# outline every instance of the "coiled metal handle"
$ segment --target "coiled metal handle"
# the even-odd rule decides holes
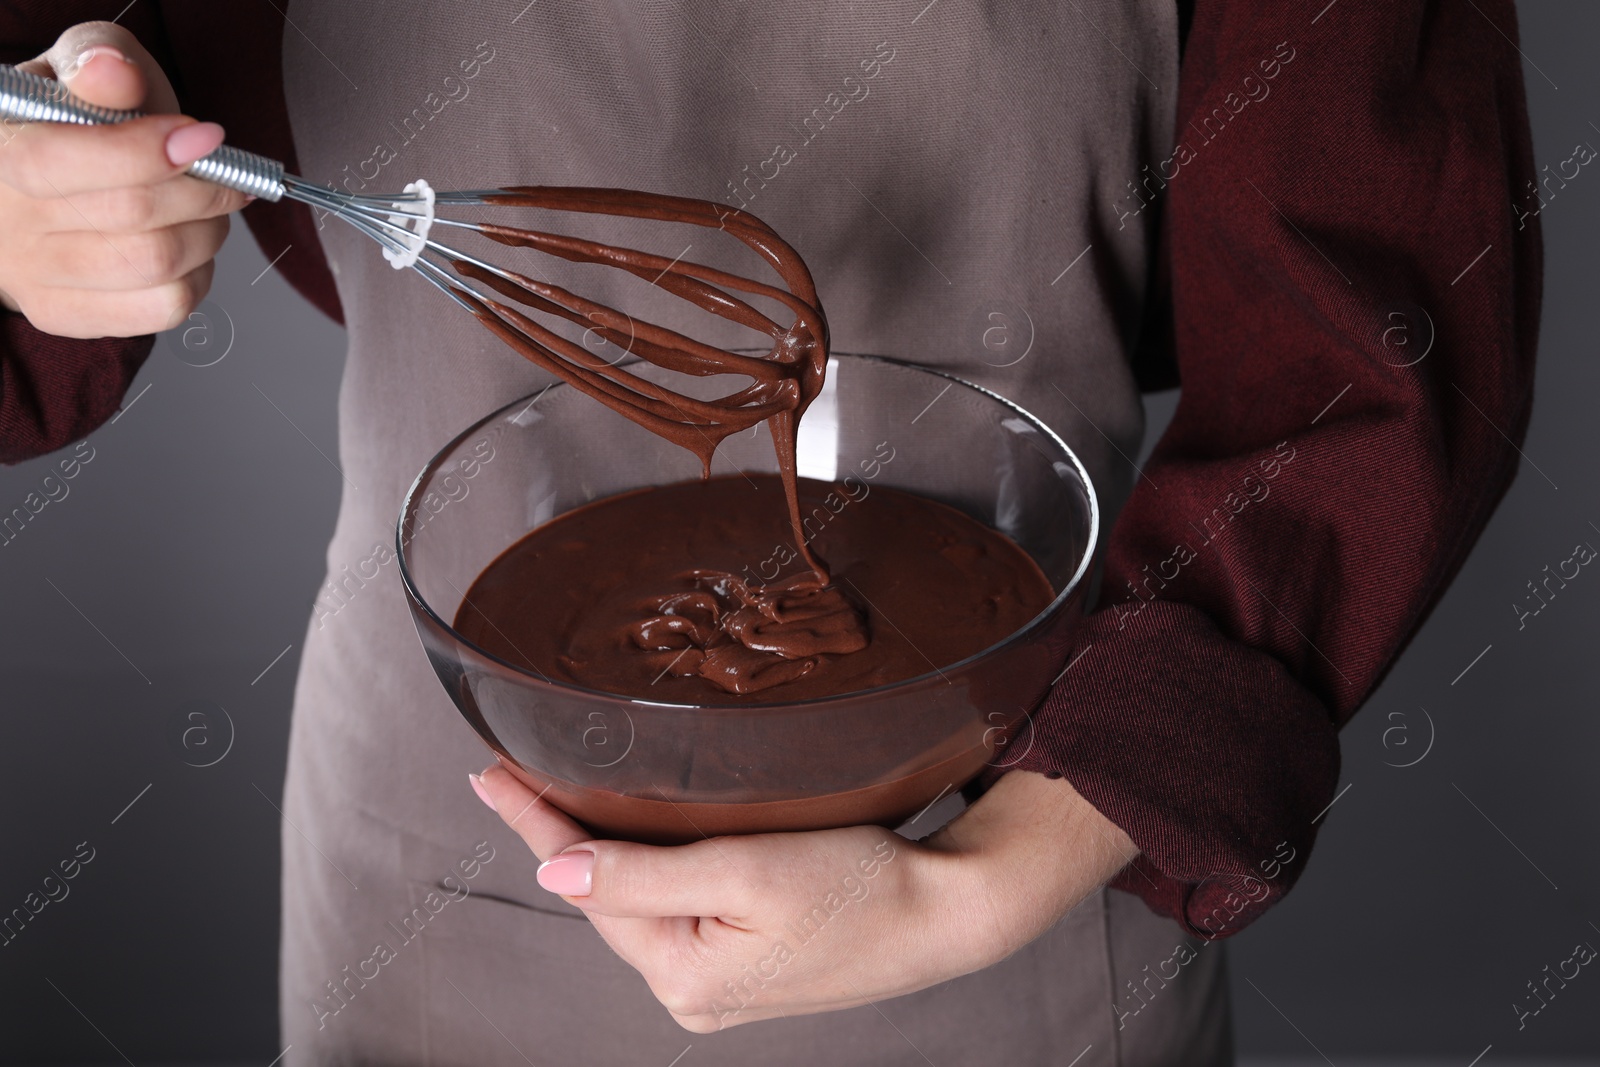
[[[93,105],[75,98],[62,83],[0,64],[0,119],[24,123],[45,122],[91,125],[115,124],[143,116],[139,111],[118,111]],[[224,145],[187,168],[190,175],[269,201],[278,202],[285,193],[283,164],[266,157]]]

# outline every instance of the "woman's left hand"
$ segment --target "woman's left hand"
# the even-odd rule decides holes
[[[698,1034],[782,1015],[828,1012],[909,993],[996,963],[1039,935],[1134,856],[1132,843],[1063,781],[1023,772],[1008,774],[959,818],[924,842],[910,841],[880,827],[714,838],[671,848],[589,838],[583,828],[495,764],[479,777],[480,793],[542,861],[539,884],[585,911],[605,941],[644,977],[655,995],[682,1026]]]

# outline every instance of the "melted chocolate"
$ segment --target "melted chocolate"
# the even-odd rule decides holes
[[[479,576],[455,620],[457,631],[502,658],[596,690],[673,703],[731,703],[774,689],[774,699],[796,701],[874,688],[940,669],[1006,638],[1050,602],[1054,591],[1030,558],[1009,540],[956,511],[882,486],[854,500],[818,482],[801,486],[795,470],[798,421],[822,387],[828,353],[828,327],[810,274],[799,254],[758,218],[711,202],[613,189],[516,186],[485,197],[492,205],[606,214],[715,227],[741,240],[777,270],[783,289],[692,262],[542,231],[486,224],[473,229],[492,240],[578,262],[615,266],[725,319],[767,335],[772,345],[764,358],[729,353],[519,273],[459,260],[454,269],[483,288],[461,294],[480,322],[532,362],[701,459],[705,481],[632,493],[580,508],[528,534]],[[694,376],[743,375],[750,383],[718,399],[694,399],[614,365],[484,291],[577,325],[663,369]],[[711,457],[721,440],[762,420],[769,424],[777,454],[779,478],[709,479]],[[734,293],[775,301],[794,317],[786,326]],[[812,541],[802,517],[835,516]],[[784,552],[795,568],[766,570]]]
[[[725,704],[764,700],[791,702],[866,690],[946,668],[1012,635],[1050,603],[1055,590],[1030,557],[1008,538],[948,506],[882,486],[850,487],[800,479],[796,494],[815,548],[831,562],[834,584],[821,587],[794,550],[781,480],[767,475],[726,477],[635,491],[581,506],[531,531],[482,571],[468,592],[453,625],[465,638],[507,661],[586,688],[666,703]]]

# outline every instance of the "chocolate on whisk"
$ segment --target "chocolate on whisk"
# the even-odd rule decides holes
[[[796,251],[756,216],[709,201],[605,188],[520,186],[476,191],[437,192],[421,179],[390,195],[356,195],[288,174],[278,161],[224,145],[189,167],[188,174],[274,202],[287,198],[321,209],[377,241],[393,267],[415,269],[526,358],[637,423],[689,450],[700,459],[707,477],[716,446],[728,436],[765,420],[771,428],[798,551],[824,587],[829,575],[803,537],[796,485],[796,438],[799,418],[822,387],[828,352],[828,326],[809,271]],[[431,238],[438,226],[469,230],[508,246],[526,247],[564,259],[620,268],[711,313],[768,335],[772,344],[766,358],[727,352],[534,278],[484,261]],[[720,229],[751,247],[778,273],[784,289],[699,264],[565,235],[440,216],[439,209],[471,206],[541,209],[658,220]],[[141,113],[103,108],[77,99],[63,84],[0,64],[0,117],[20,121],[98,125],[128,121]],[[604,360],[499,298],[595,331],[598,336],[659,367],[692,376],[744,375],[751,383],[710,401],[686,396]],[[770,318],[736,293],[775,300],[795,316],[787,326]]]

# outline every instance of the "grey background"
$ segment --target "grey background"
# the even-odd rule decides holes
[[[5,826],[0,911],[9,911],[84,840],[96,857],[0,956],[0,1063],[224,1059],[268,1063],[275,1055],[278,798],[298,651],[337,506],[341,478],[331,464],[343,335],[296,298],[239,226],[222,256],[210,305],[213,347],[233,338],[226,357],[210,367],[163,337],[117,420],[91,435],[96,456],[0,555],[0,806]],[[1510,604],[1581,540],[1600,544],[1592,286],[1600,271],[1600,178],[1584,172],[1546,208],[1547,284],[1535,414],[1518,480],[1439,610],[1344,736],[1344,783],[1303,881],[1284,903],[1231,945],[1240,1052],[1339,1063],[1376,1055],[1433,1056],[1441,1063],[1504,1063],[1544,1055],[1600,1061],[1600,977],[1587,970],[1520,1031],[1511,1003],[1581,940],[1600,945],[1600,814],[1592,800],[1600,691],[1589,659],[1600,625],[1600,580],[1584,572],[1520,633]],[[1598,142],[1600,9],[1545,0],[1519,4],[1538,163],[1564,160],[1578,141]],[[0,470],[0,511],[8,512],[49,473],[54,457]],[[1176,398],[1149,397],[1152,442]],[[185,720],[194,700],[225,711]]]

